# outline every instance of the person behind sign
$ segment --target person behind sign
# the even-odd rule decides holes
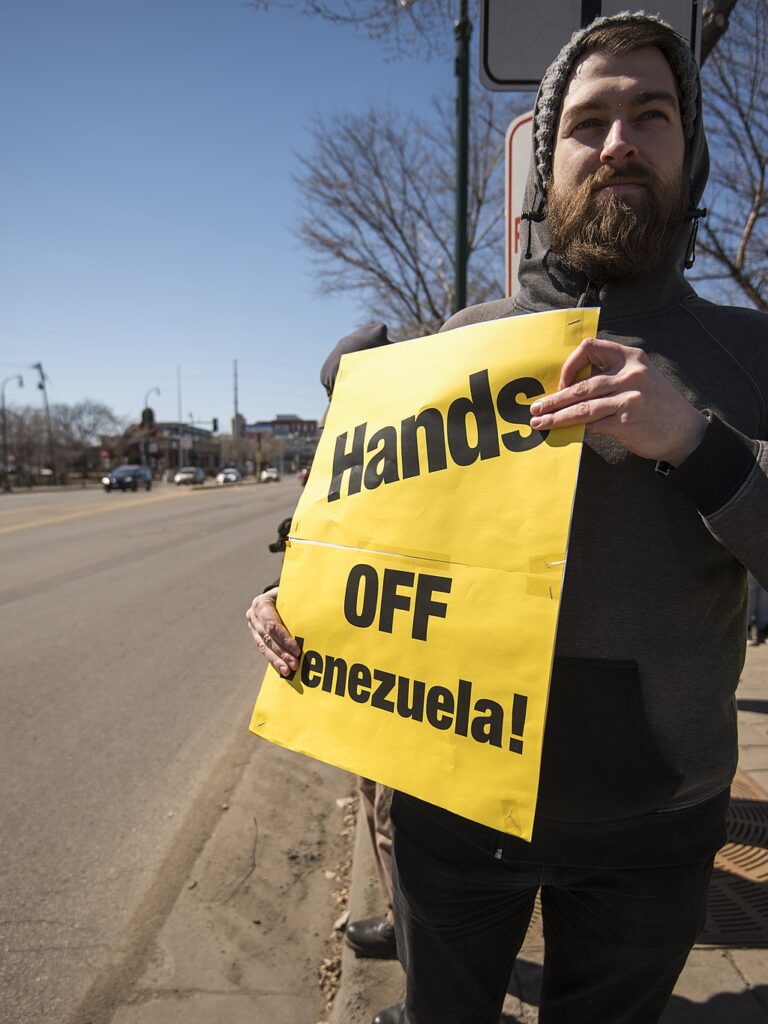
[[[392,789],[370,779],[358,777],[358,789],[360,804],[365,820],[384,904],[384,913],[372,917],[350,921],[345,930],[345,940],[358,956],[379,959],[395,959],[396,945],[393,921],[392,868],[392,830],[390,818]],[[386,323],[374,323],[362,327],[340,340],[329,354],[321,367],[320,378],[330,401],[332,397],[342,355],[363,351],[390,344]]]
[[[345,929],[345,941],[358,957],[380,959],[396,959],[396,948],[392,904],[392,834],[390,816],[392,789],[370,779],[358,777],[358,792],[379,880],[384,912],[375,916],[350,921]],[[343,355],[367,350],[390,344],[387,325],[383,323],[371,323],[360,328],[339,340],[325,360],[320,371],[320,379],[330,402]],[[273,583],[254,599],[246,614],[249,625],[258,622],[259,609],[274,607],[278,591],[278,582]],[[272,642],[271,630],[252,629],[254,640],[265,653]],[[286,536],[290,520],[286,520]]]
[[[748,646],[758,646],[765,642],[768,635],[768,593],[750,574],[748,586],[749,597],[748,602]]]
[[[539,1024],[651,1024],[659,1019],[704,921],[713,856],[725,839],[725,817],[737,754],[734,693],[745,653],[746,568],[765,586],[768,576],[768,319],[757,311],[718,306],[700,299],[683,275],[692,258],[708,164],[697,69],[686,42],[656,17],[627,13],[597,20],[566,43],[542,81],[534,112],[534,157],[528,188],[520,294],[456,314],[443,329],[555,308],[599,305],[601,337],[584,341],[565,362],[558,391],[533,403],[531,427],[542,431],[582,422],[587,430],[575,502],[549,700],[536,818],[530,844],[400,793],[394,796],[394,897],[398,952],[407,974],[406,1003],[379,1012],[375,1024],[497,1024],[513,965],[540,887],[545,949]],[[299,652],[271,608],[263,607],[254,629],[271,636],[270,661],[286,675]]]

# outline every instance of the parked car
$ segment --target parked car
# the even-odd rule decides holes
[[[242,479],[242,475],[238,469],[233,467],[223,468],[217,475],[216,480],[217,484],[222,485],[235,484],[240,483]]]
[[[204,485],[207,477],[202,467],[182,467],[174,474],[174,482],[178,485],[182,484],[197,485]]]
[[[141,485],[148,491],[152,488],[152,477],[151,472],[147,466],[126,464],[115,469],[104,475],[101,482],[106,492],[118,489],[124,491],[131,490],[136,492]]]
[[[269,467],[262,470],[260,476],[261,482],[279,482],[281,478],[277,469],[273,467]]]

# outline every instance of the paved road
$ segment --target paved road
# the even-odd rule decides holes
[[[300,492],[295,480],[278,484],[192,491],[167,485],[133,495],[96,491],[0,496],[0,997],[0,1019],[17,1024],[68,1022],[95,977],[120,958],[153,913],[161,915],[174,898],[180,860],[199,849],[210,823],[204,820],[206,786],[226,786],[233,763],[248,756],[247,724],[260,674],[243,619],[246,602],[279,572],[279,559],[266,550],[279,520],[290,513]]]

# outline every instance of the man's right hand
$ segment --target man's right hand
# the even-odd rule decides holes
[[[298,668],[298,659],[301,653],[299,646],[285,627],[276,609],[277,588],[276,587],[254,598],[246,613],[246,619],[254,641],[265,658],[282,676],[287,676]]]

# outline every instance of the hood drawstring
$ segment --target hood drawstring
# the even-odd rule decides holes
[[[544,208],[545,202],[544,197],[539,198],[538,189],[538,185],[535,189],[533,205],[538,207],[529,211],[523,211],[520,218],[528,222],[526,250],[523,257],[527,260],[532,259],[532,253],[531,249],[532,241],[532,222],[542,223],[546,216]]]
[[[600,305],[599,299],[600,289],[599,285],[594,281],[588,280],[584,291],[580,296],[577,304],[577,308],[591,307]]]
[[[685,220],[692,220],[692,224],[685,256],[684,266],[686,270],[693,267],[696,258],[695,249],[699,225],[699,221],[707,216],[707,210],[704,208],[689,210],[686,216]]]

